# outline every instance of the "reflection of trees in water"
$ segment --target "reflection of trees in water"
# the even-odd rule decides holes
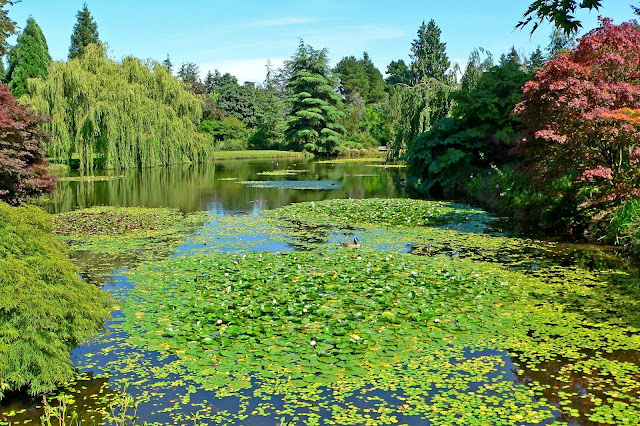
[[[203,211],[210,205],[220,202],[226,211],[247,212],[255,209],[252,203],[259,199],[265,204],[259,208],[275,208],[295,202],[318,201],[330,198],[347,198],[396,197],[403,195],[395,184],[404,174],[404,170],[374,170],[379,176],[352,176],[358,174],[370,174],[373,170],[364,163],[320,164],[298,160],[279,159],[275,160],[240,160],[187,166],[161,167],[138,170],[112,171],[97,171],[106,175],[125,175],[119,179],[103,181],[70,181],[58,183],[59,190],[52,195],[52,202],[47,204],[47,209],[53,213],[68,211],[80,207],[99,205],[125,206],[164,207],[177,208],[184,212]],[[247,188],[239,182],[249,180],[337,180],[344,186],[341,190],[321,191],[255,188]],[[306,169],[308,172],[292,177],[278,177],[258,176],[257,172],[288,169]],[[236,180],[221,180],[234,177]]]
[[[526,363],[519,363],[517,358],[512,358],[512,362],[523,370],[522,374],[517,374],[517,382],[527,385],[540,385],[542,394],[538,398],[546,398],[549,403],[557,406],[561,414],[557,420],[571,424],[590,425],[598,425],[602,423],[588,420],[589,413],[599,404],[598,399],[604,405],[612,405],[607,399],[630,402],[622,398],[613,398],[610,393],[613,377],[599,368],[574,368],[575,364],[582,361],[599,357],[605,360],[628,363],[640,366],[640,352],[632,350],[619,350],[611,353],[601,353],[597,354],[593,351],[584,351],[586,358],[581,360],[574,360],[563,358],[543,363],[537,366],[535,371],[528,367]],[[636,374],[634,380],[637,384],[635,394],[640,393],[640,374]],[[561,405],[562,395],[568,395],[569,404]],[[578,410],[580,417],[575,417],[570,414],[570,409]]]
[[[103,377],[97,378],[88,372],[84,378],[68,385],[64,391],[47,394],[47,403],[52,407],[58,407],[59,403],[56,397],[62,393],[71,397],[73,402],[67,404],[68,424],[76,424],[74,419],[73,423],[69,422],[72,414],[76,412],[78,424],[87,425],[97,425],[105,423],[106,417],[110,410],[110,404],[113,399],[114,392],[109,386],[108,379]],[[30,396],[24,391],[7,393],[0,403],[0,420],[12,424],[22,424],[39,425],[43,424],[40,419],[44,413],[44,409],[42,396]],[[14,416],[8,417],[9,412],[16,412]],[[52,419],[52,424],[58,424],[57,419]]]

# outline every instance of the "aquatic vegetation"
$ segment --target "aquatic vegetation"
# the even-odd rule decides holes
[[[285,419],[293,424],[541,424],[553,419],[568,423],[598,422],[612,424],[631,423],[640,409],[640,302],[633,295],[635,278],[618,272],[561,266],[547,259],[558,247],[490,232],[494,219],[482,211],[458,204],[409,200],[372,199],[368,200],[335,200],[291,205],[263,215],[218,218],[181,242],[184,255],[135,267],[113,293],[119,304],[111,335],[102,339],[99,347],[79,360],[80,369],[108,373],[116,385],[135,380],[138,401],[151,418],[174,423],[240,424]],[[338,249],[339,242],[357,236],[362,247],[355,251]],[[125,236],[128,225],[114,225]]]
[[[25,207],[13,208],[0,202],[0,400],[6,391],[25,387],[34,394],[52,390],[60,383],[68,380],[75,375],[69,357],[70,351],[78,344],[84,342],[97,335],[109,314],[111,302],[107,294],[97,288],[78,279],[76,269],[68,258],[63,243],[50,231],[51,217],[36,207]]]
[[[368,165],[368,167],[387,168],[407,168],[408,166],[404,164],[380,164],[378,165]]]
[[[62,177],[57,180],[64,182],[69,181],[86,182],[105,181],[116,180],[124,178],[124,175],[120,175],[116,176],[82,176]]]
[[[284,170],[276,170],[270,171],[258,172],[257,175],[263,176],[295,176],[302,173],[308,173],[308,170],[300,170],[286,169]]]
[[[386,160],[382,157],[357,157],[355,158],[340,158],[336,159],[328,160],[317,161],[318,164],[331,164],[352,163],[358,163],[379,162],[383,162]]]
[[[449,259],[378,253],[361,250],[357,256],[339,251],[325,257],[313,253],[247,254],[212,253],[182,257],[136,271],[133,275],[136,285],[123,312],[128,320],[121,325],[130,335],[130,343],[177,357],[171,368],[178,365],[190,371],[192,379],[221,398],[239,394],[250,389],[253,396],[263,398],[266,412],[276,413],[276,408],[268,402],[275,395],[287,402],[282,413],[316,423],[323,412],[337,424],[355,424],[369,413],[347,401],[349,395],[358,394],[364,399],[380,391],[393,391],[389,398],[380,400],[376,418],[381,424],[392,423],[399,405],[406,405],[404,416],[426,416],[437,424],[456,421],[456,404],[473,395],[480,401],[469,413],[486,421],[510,418],[519,412],[530,412],[529,421],[535,423],[551,416],[551,407],[534,401],[532,389],[502,382],[490,376],[503,362],[500,356],[480,356],[464,359],[465,348],[496,348],[500,333],[514,324],[494,315],[496,303],[506,303],[511,297],[498,279],[504,280],[503,271],[483,271],[471,262],[452,263]],[[501,414],[485,412],[482,393],[471,390],[482,382],[510,402]],[[319,406],[318,412],[307,408],[313,401]]]
[[[317,202],[293,204],[277,210],[267,212],[268,216],[296,219],[313,223],[336,224],[348,224],[360,226],[410,227],[433,226],[446,224],[450,225],[470,222],[487,224],[493,221],[492,217],[482,210],[454,203],[403,199],[373,199],[351,200],[340,199]]]
[[[101,206],[55,215],[52,229],[70,246],[73,258],[92,281],[101,284],[100,280],[104,273],[111,271],[116,267],[129,266],[145,261],[164,258],[171,255],[181,242],[183,237],[211,218],[208,213],[204,212],[185,215],[176,209],[156,208],[107,207]]]
[[[248,187],[257,188],[279,188],[286,189],[309,190],[330,190],[341,189],[342,187],[340,183],[336,181],[329,181],[324,180],[320,181],[242,181],[240,183]]]

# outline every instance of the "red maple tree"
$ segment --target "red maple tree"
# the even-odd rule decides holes
[[[47,174],[48,163],[44,153],[44,145],[48,138],[39,130],[39,124],[43,122],[45,118],[35,115],[27,106],[18,104],[6,84],[0,84],[0,200],[12,205],[16,205],[24,201],[27,197],[53,191],[55,187],[55,180]]]
[[[555,179],[570,178],[577,209],[594,212],[598,210],[606,212],[638,195],[640,179],[640,28],[634,20],[615,26],[610,19],[600,18],[601,25],[581,38],[573,49],[552,58],[537,72],[535,80],[525,84],[521,100],[513,112],[519,113],[527,130],[515,150],[524,157],[524,168],[540,189],[550,191]]]

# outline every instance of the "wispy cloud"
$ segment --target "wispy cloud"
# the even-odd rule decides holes
[[[277,27],[313,23],[322,21],[321,19],[306,17],[282,17],[280,18],[275,18],[263,20],[254,21],[246,23],[246,27]]]

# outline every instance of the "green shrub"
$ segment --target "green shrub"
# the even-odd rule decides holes
[[[76,346],[94,336],[100,331],[109,315],[110,300],[106,293],[78,278],[77,271],[65,253],[63,243],[50,231],[51,217],[34,206],[12,207],[0,202],[0,399],[4,391],[26,387],[34,394],[54,389],[57,384],[73,378],[74,370],[69,358],[70,351]]]
[[[640,253],[640,200],[636,199],[625,204],[617,209],[613,212],[611,221],[606,230],[605,235],[608,241],[617,245],[625,246],[631,253],[636,254]]]

